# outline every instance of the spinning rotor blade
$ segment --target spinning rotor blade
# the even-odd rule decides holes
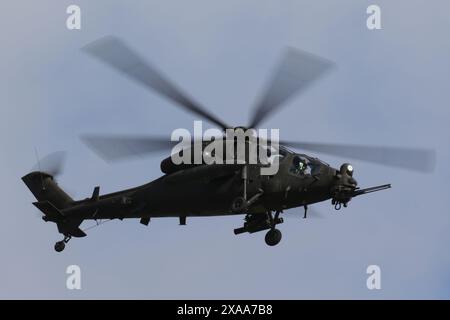
[[[398,167],[421,172],[430,172],[434,170],[435,160],[435,151],[430,149],[422,149],[398,147],[369,146],[336,144],[314,143],[292,142],[280,142],[280,144],[297,148],[336,156],[352,158],[394,167]]]
[[[282,214],[283,219],[284,218],[293,219],[304,219],[304,212],[302,211],[295,210],[290,210]],[[309,207],[308,210],[306,220],[311,219],[323,219],[325,218],[321,211],[319,211],[313,208]],[[300,209],[302,208],[297,208]]]
[[[154,68],[147,63],[132,50],[125,45],[121,40],[112,36],[107,36],[91,43],[83,48],[84,51],[98,59],[142,85],[148,89],[152,89],[166,98],[176,103],[182,107],[210,121],[223,129],[230,127],[206,110],[183,93],[170,81]]]
[[[66,151],[57,151],[47,155],[41,159],[38,158],[36,164],[31,171],[38,171],[47,173],[52,176],[57,176],[62,174],[65,161],[66,157]]]
[[[130,157],[135,157],[145,155],[153,152],[164,151],[169,151],[179,142],[175,141],[170,141],[169,137],[128,136],[97,135],[84,135],[80,138],[85,144],[95,152],[103,159],[108,162],[118,161]]]
[[[289,99],[297,93],[304,91],[308,87],[316,80],[325,74],[334,64],[329,61],[306,52],[291,48],[288,48],[285,54],[273,74],[269,83],[259,101],[254,108],[253,115],[250,123],[249,128],[255,128],[271,113],[278,109]]]

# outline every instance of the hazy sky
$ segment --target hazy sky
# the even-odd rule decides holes
[[[1,57],[0,62],[0,121],[2,218],[0,225],[0,298],[428,298],[450,298],[449,211],[447,204],[450,178],[449,125],[450,77],[449,2],[409,0],[339,1],[198,0],[184,1],[48,1],[3,1],[0,22]],[[196,118],[124,78],[80,51],[85,44],[110,33],[120,37],[163,71],[182,88],[227,122],[237,125],[247,124],[250,109],[285,46],[297,47],[335,61],[338,69],[300,97],[292,100],[278,113],[263,124],[269,128],[281,128],[281,138],[292,140],[435,148],[437,152],[436,171],[429,175],[317,154],[335,167],[348,160],[354,165],[356,178],[361,187],[392,183],[392,189],[352,200],[348,209],[336,213],[329,202],[316,205],[324,219],[287,219],[280,227],[284,240],[274,248],[264,244],[264,232],[234,236],[233,229],[242,225],[242,217],[191,218],[185,227],[179,227],[177,219],[154,219],[147,228],[137,220],[113,221],[87,232],[88,237],[71,241],[62,254],[53,251],[54,242],[61,239],[54,224],[44,223],[31,203],[35,199],[20,179],[36,162],[34,148],[42,155],[58,150],[68,150],[66,170],[59,180],[62,187],[77,199],[89,196],[96,185],[105,193],[144,183],[160,176],[159,164],[164,154],[114,165],[106,164],[81,143],[77,136],[84,133],[170,134],[174,128],[191,128]],[[82,291],[66,290],[66,266],[79,264],[82,274]],[[372,4],[380,5],[382,12],[382,30],[370,31],[366,28],[366,8]],[[382,289],[370,291],[366,288],[366,267],[372,264],[380,265],[382,274]],[[66,9],[71,3],[81,6],[82,30],[66,30]],[[290,210],[301,216],[304,212],[300,209]]]

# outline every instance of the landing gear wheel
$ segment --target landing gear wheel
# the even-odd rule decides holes
[[[246,210],[247,201],[242,197],[238,197],[234,199],[231,206],[231,210],[236,213],[240,213]]]
[[[276,245],[281,241],[282,235],[281,231],[277,229],[272,229],[268,231],[265,237],[265,241],[267,245],[271,246],[275,246]]]
[[[54,247],[55,251],[59,252],[63,251],[65,247],[65,243],[63,239],[62,241],[60,241],[56,242]]]
[[[54,247],[55,251],[60,252],[64,250],[65,248],[65,244],[69,242],[71,238],[71,235],[65,234],[63,240],[56,242]]]

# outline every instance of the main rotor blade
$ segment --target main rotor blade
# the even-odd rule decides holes
[[[178,142],[170,141],[170,138],[166,137],[127,136],[91,135],[84,135],[80,138],[85,144],[107,162],[111,162],[123,160],[126,158],[142,156],[151,153],[161,151],[170,151]]]
[[[318,79],[331,69],[334,64],[332,62],[306,52],[292,48],[288,48],[274,72],[266,88],[259,101],[254,108],[252,117],[249,128],[256,128],[270,113],[275,111],[281,107],[285,102],[296,94],[302,92],[311,85],[314,81]]]
[[[301,149],[332,155],[357,159],[393,167],[398,167],[421,172],[431,172],[434,170],[435,162],[435,151],[431,149],[424,149],[397,147],[369,146],[337,144],[314,143],[292,142],[280,142],[281,145],[285,145]]]
[[[316,209],[309,206],[308,209],[306,218],[304,218],[304,211],[292,210],[287,211],[281,215],[283,218],[294,219],[307,219],[305,220],[312,219],[324,219],[325,217],[322,213],[321,211],[316,210]],[[297,208],[301,210],[301,207]]]
[[[149,89],[152,89],[166,98],[176,103],[182,107],[208,120],[224,129],[229,128],[229,126],[206,110],[187,96],[170,81],[153,67],[147,63],[132,50],[128,47],[118,38],[112,36],[108,36],[97,40],[85,46],[83,50],[108,65]]]

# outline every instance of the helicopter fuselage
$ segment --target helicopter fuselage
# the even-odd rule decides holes
[[[274,175],[260,175],[260,165],[247,165],[247,180],[243,180],[242,175],[243,165],[234,164],[230,165],[224,164],[200,165],[165,175],[149,183],[139,187],[101,196],[96,199],[91,198],[75,202],[71,206],[61,211],[68,217],[74,217],[86,219],[93,219],[171,217],[210,216],[251,213],[264,213],[268,211],[277,211],[306,205],[327,200],[333,197],[332,188],[337,182],[337,170],[317,159],[298,154],[288,153],[281,158],[278,172]],[[260,194],[257,201],[242,212],[232,211],[233,200],[244,195],[244,188],[247,199]],[[295,159],[300,159],[308,163],[302,172],[294,167]]]

